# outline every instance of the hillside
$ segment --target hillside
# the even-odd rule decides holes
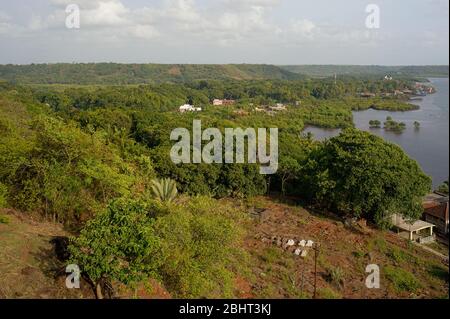
[[[312,240],[320,245],[317,273],[317,295],[318,299],[351,298],[445,298],[448,293],[448,269],[441,259],[417,246],[411,244],[390,232],[384,232],[365,226],[347,227],[340,220],[320,215],[296,205],[279,203],[275,198],[260,197],[245,204],[250,217],[257,211],[264,210],[264,214],[248,222],[246,238],[242,244],[247,256],[246,262],[240,261],[235,270],[237,275],[234,284],[234,296],[240,298],[311,298],[313,294],[314,272],[314,252],[312,248],[304,259],[272,243],[269,238],[301,240]],[[0,214],[7,223],[0,223],[0,271],[3,275],[0,281],[0,298],[95,298],[88,282],[81,281],[81,289],[70,290],[65,288],[64,262],[58,260],[55,248],[51,243],[55,237],[70,235],[58,224],[43,221],[22,212],[0,209]],[[381,270],[381,289],[367,289],[364,284],[366,276],[365,267],[369,264],[378,264]],[[153,291],[139,290],[137,298],[170,298],[167,287],[152,283]],[[119,298],[129,298],[133,295],[117,291],[120,286],[115,286],[114,295]],[[217,203],[219,209],[226,207],[227,199]]]
[[[188,82],[198,80],[263,80],[267,79],[276,80],[282,79],[287,80],[303,78],[302,76],[272,65],[249,65],[245,64],[235,65],[195,65],[145,64],[88,63],[90,64],[43,64],[21,65],[0,65],[0,79],[23,84],[106,84],[114,85],[125,84],[137,84],[171,82]]]
[[[279,67],[287,71],[314,77],[325,77],[334,76],[334,74],[341,75],[353,76],[357,77],[362,76],[381,76],[390,75],[396,77],[406,78],[411,77],[449,77],[449,65],[417,66],[385,66],[373,65],[369,66],[363,65],[291,65],[289,66],[281,66]]]

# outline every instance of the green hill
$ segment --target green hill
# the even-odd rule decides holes
[[[200,80],[288,80],[302,78],[302,76],[272,65],[252,65],[248,64],[230,65],[192,65],[184,64],[180,65],[158,64],[126,64],[104,63],[91,63],[87,64],[42,64],[20,65],[0,65],[0,79],[25,84],[108,84],[112,85],[125,84],[135,84],[169,82],[186,82]]]
[[[287,71],[314,77],[325,77],[334,76],[334,74],[352,76],[382,76],[389,75],[402,78],[415,77],[449,77],[449,65],[413,66],[391,66],[369,65],[288,65],[279,67]]]

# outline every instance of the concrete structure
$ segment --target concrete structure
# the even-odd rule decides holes
[[[423,243],[427,242],[434,241],[433,230],[436,225],[420,220],[418,220],[412,223],[406,220],[401,216],[397,214],[392,214],[392,223],[396,228],[400,230],[408,233],[408,239],[412,241],[418,241],[419,243]],[[423,234],[424,229],[428,234]]]
[[[214,99],[213,101],[213,105],[216,106],[226,106],[233,105],[235,104],[235,100],[231,100],[225,99],[224,100],[218,99]]]
[[[202,111],[202,108],[196,107],[195,107],[192,105],[186,104],[179,107],[179,112],[183,113],[188,112],[198,112]]]
[[[365,93],[361,93],[360,96],[364,98],[368,98],[375,97],[376,95],[376,94],[368,92],[363,92]]]
[[[424,199],[423,203],[424,211],[423,216],[423,220],[432,223],[436,225],[436,231],[441,234],[445,235],[449,235],[449,196],[444,194],[437,193],[433,193],[428,195]]]
[[[279,111],[285,111],[287,110],[286,106],[285,106],[282,104],[278,104],[275,106],[271,106],[268,108],[272,111],[278,112]]]

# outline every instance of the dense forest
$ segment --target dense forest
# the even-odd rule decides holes
[[[188,82],[196,80],[234,80],[283,79],[288,80],[305,78],[299,74],[293,73],[272,65],[251,65],[247,64],[233,65],[180,65],[158,64],[127,64],[105,63],[89,63],[85,64],[42,64],[20,65],[0,65],[0,79],[19,83],[38,84],[111,84],[115,85],[172,82]]]
[[[25,86],[4,82],[0,86],[0,205],[28,212],[38,212],[45,218],[62,223],[74,233],[70,247],[72,261],[79,265],[97,287],[97,297],[103,296],[102,283],[108,279],[129,285],[149,277],[159,279],[175,297],[211,297],[232,296],[231,288],[236,262],[244,257],[239,244],[244,231],[245,217],[238,206],[218,204],[220,198],[246,199],[270,193],[294,196],[307,205],[334,212],[343,217],[364,217],[379,228],[389,227],[389,216],[396,212],[414,220],[422,216],[421,199],[431,188],[431,180],[401,148],[369,133],[353,129],[352,110],[371,108],[395,110],[409,110],[411,105],[397,98],[360,98],[358,92],[378,93],[411,87],[410,81],[356,80],[341,81],[327,80],[253,80],[244,81],[199,81],[122,86],[39,85]],[[170,159],[170,132],[177,127],[191,128],[193,119],[201,119],[204,127],[228,128],[243,127],[279,127],[280,165],[277,174],[270,176],[260,175],[257,164],[174,164]],[[31,70],[36,83],[51,83],[74,67],[83,73],[84,66],[58,65],[62,73],[51,70],[46,78],[37,76],[44,68],[37,66],[10,69],[25,80]],[[93,74],[88,72],[66,77],[75,80],[82,75],[86,81],[127,83],[132,80],[122,77],[128,68],[108,79],[110,65],[99,65]],[[341,135],[323,142],[318,142],[302,132],[306,125],[346,128]],[[288,110],[275,114],[255,112],[255,106],[285,103]],[[177,108],[186,102],[205,108],[199,113],[180,113]],[[210,102],[216,98],[236,99],[236,104],[229,107],[213,107]],[[99,70],[104,67],[105,75],[100,77]]]

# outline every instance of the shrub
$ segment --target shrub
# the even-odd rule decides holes
[[[339,287],[343,285],[344,283],[344,273],[343,269],[339,267],[334,267],[336,268],[328,268],[327,271],[327,277],[328,281]]]
[[[145,205],[139,202],[131,200],[116,200],[111,203],[106,211],[100,213],[92,220],[86,226],[81,232],[80,236],[72,239],[69,249],[71,256],[70,262],[79,265],[84,273],[88,276],[95,285],[98,298],[104,298],[101,286],[104,281],[117,281],[127,285],[135,284],[151,276],[157,277],[157,271],[162,262],[161,241],[154,233],[154,220],[148,217]]]
[[[8,217],[3,215],[0,215],[0,224],[9,224],[10,221]]]
[[[163,214],[157,220],[155,226],[156,233],[161,240],[163,253],[165,257],[165,262],[160,268],[160,274],[165,285],[174,296],[182,298],[216,298],[233,296],[233,268],[242,271],[242,266],[239,262],[243,252],[238,244],[244,232],[238,222],[242,215],[236,209],[224,204],[218,205],[217,201],[203,197],[198,197],[183,206],[177,205],[169,205],[169,213]]]
[[[216,297],[233,297],[233,267],[242,271],[241,265],[235,265],[244,253],[238,244],[244,232],[237,222],[241,215],[235,209],[206,198],[196,198],[182,205],[155,201],[145,202],[123,199],[113,201],[105,212],[99,214],[87,224],[78,238],[74,238],[69,248],[72,254],[71,262],[78,265],[96,285],[99,297],[103,296],[101,286],[104,281],[112,282],[117,281],[130,286],[150,277],[161,281],[173,296],[185,298]]]

